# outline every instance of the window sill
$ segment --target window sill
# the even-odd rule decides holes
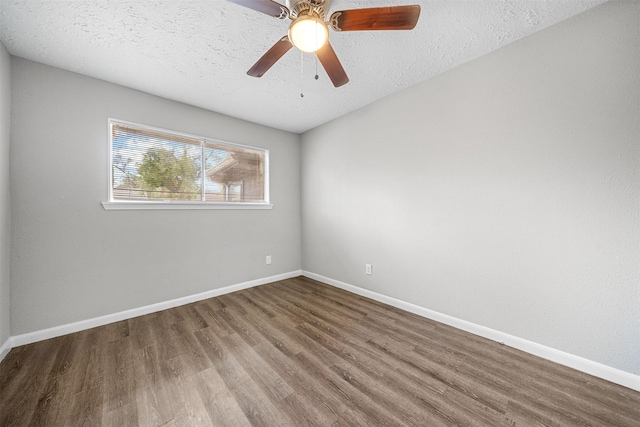
[[[216,209],[229,210],[261,210],[272,209],[273,205],[266,203],[226,203],[220,202],[212,203],[192,202],[194,203],[184,202],[102,202],[102,205],[105,210],[204,210]]]

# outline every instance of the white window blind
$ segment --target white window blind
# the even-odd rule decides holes
[[[111,167],[110,200],[114,202],[122,201],[127,202],[208,203],[268,203],[266,166],[269,151],[151,127],[110,120],[110,143]]]

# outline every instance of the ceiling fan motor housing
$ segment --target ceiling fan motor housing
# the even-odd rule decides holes
[[[315,16],[323,20],[326,20],[326,14],[330,7],[331,0],[287,0],[286,4],[290,12],[290,17],[293,21],[298,17],[306,15]]]

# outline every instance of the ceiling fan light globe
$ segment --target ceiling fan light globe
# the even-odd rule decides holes
[[[293,21],[289,28],[289,39],[294,46],[305,52],[314,52],[321,48],[327,41],[329,35],[327,26],[321,19],[311,16],[302,16]]]

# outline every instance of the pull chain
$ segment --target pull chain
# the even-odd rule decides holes
[[[300,63],[301,61],[301,66],[300,70],[301,80],[300,82],[301,86],[301,90],[300,97],[303,98],[304,96],[304,53],[301,49],[300,53],[301,57]]]
[[[300,80],[301,90],[300,97],[304,99],[304,52],[300,50]],[[318,69],[318,59],[316,55],[315,57],[315,77],[314,75],[315,80],[319,80]]]
[[[318,59],[316,54],[315,59],[315,80],[317,80],[319,79],[318,70]]]

